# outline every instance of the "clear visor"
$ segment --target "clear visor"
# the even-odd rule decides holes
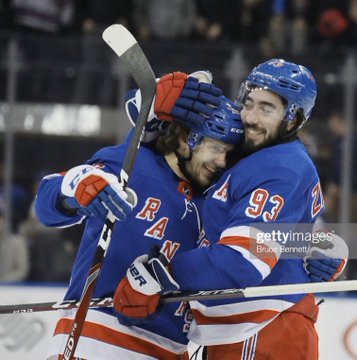
[[[255,90],[262,90],[273,91],[268,88],[269,87],[264,87],[256,85],[247,82],[243,82],[239,90],[238,94],[235,100],[235,102],[239,109],[240,112],[243,108],[247,98],[252,91]],[[290,121],[294,119],[296,115],[298,109],[295,104],[291,103],[290,107],[288,102],[285,98],[278,94],[280,97],[285,107],[285,113],[284,120],[286,120]]]
[[[191,148],[192,152],[199,158],[203,160],[204,159],[213,159],[216,157],[224,156],[235,149],[235,146],[232,144],[227,144],[215,139],[209,137],[204,136],[200,140],[193,148]]]
[[[252,84],[247,82],[243,82],[239,90],[235,100],[235,104],[238,106],[239,110],[240,111],[241,111],[244,105],[247,98],[251,91],[258,89],[264,90],[268,90],[268,88],[263,87],[255,85]]]

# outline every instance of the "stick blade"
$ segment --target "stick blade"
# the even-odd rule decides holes
[[[115,52],[124,64],[126,69],[130,72],[142,93],[142,97],[148,98],[153,97],[156,91],[156,82],[154,73],[143,51],[134,36],[123,25],[117,24],[113,24],[106,28],[103,33],[102,36],[107,45]]]
[[[104,40],[113,51],[117,54],[127,70],[128,70],[134,79],[140,90],[142,95],[142,102],[139,114],[129,146],[127,153],[125,157],[119,179],[122,184],[127,185],[128,179],[133,166],[136,155],[144,132],[145,126],[156,91],[156,79],[150,64],[147,59],[143,51],[132,34],[124,26],[117,24],[113,24],[104,30],[102,36]]]
[[[136,39],[134,37],[123,25],[117,24],[113,24],[105,29],[102,35],[103,40],[108,44],[119,57],[124,53],[130,48],[137,43]],[[120,39],[120,41],[117,40]]]

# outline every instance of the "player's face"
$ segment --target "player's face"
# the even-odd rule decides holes
[[[230,144],[226,144],[212,138],[204,137],[200,144],[192,151],[192,159],[186,163],[186,168],[193,180],[199,185],[203,187],[209,186],[217,174],[218,173],[227,166],[227,154],[234,149],[234,145]]]
[[[255,89],[250,92],[246,99],[241,112],[241,116],[244,126],[245,138],[245,142],[244,146],[249,152],[253,152],[273,142],[278,138],[285,111],[285,107],[280,96],[270,91],[262,89]]]

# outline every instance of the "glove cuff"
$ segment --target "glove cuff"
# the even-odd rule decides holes
[[[64,215],[73,217],[78,215],[77,211],[79,207],[79,205],[77,201],[73,198],[68,197],[63,195],[60,195],[57,202],[56,206],[59,211],[64,214]],[[74,201],[75,203],[72,202]]]
[[[137,291],[143,294],[148,295],[153,295],[159,293],[161,290],[160,284],[157,281],[152,275],[150,271],[146,267],[143,263],[147,261],[148,257],[147,255],[142,255],[135,260],[133,264],[129,267],[126,274],[129,282],[132,288]]]
[[[159,283],[161,287],[160,292],[162,294],[170,293],[176,291],[178,291],[180,288],[179,284],[175,281],[169,272],[165,265],[160,259],[161,258],[154,258],[150,260],[149,260],[148,264],[151,268],[154,274],[154,276]]]

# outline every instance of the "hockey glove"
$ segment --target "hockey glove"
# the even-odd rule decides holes
[[[131,318],[145,318],[155,312],[159,304],[160,299],[160,295],[165,294],[179,290],[179,286],[171,276],[166,268],[168,262],[165,255],[162,254],[149,260],[149,255],[143,255],[135,259],[133,263],[129,268],[126,275],[119,284],[115,292],[113,299],[114,309],[122,315]]]
[[[180,72],[174,72],[161,77],[158,83],[154,108],[154,112],[160,120],[171,121],[176,119],[191,127],[195,125],[200,124],[208,117],[212,114],[212,107],[217,107],[220,100],[219,98],[222,93],[220,89],[211,84],[199,81],[196,77]]]
[[[338,278],[346,266],[349,252],[347,245],[343,239],[335,234],[331,233],[317,232],[320,234],[325,234],[323,237],[319,236],[321,240],[311,246],[310,247],[306,256],[304,259],[304,265],[311,282],[315,282],[332,281]]]
[[[61,190],[61,202],[60,206],[63,211],[68,214],[73,213],[84,216],[91,216],[106,219],[109,210],[117,220],[124,220],[136,205],[137,201],[136,193],[132,189],[128,188],[124,190],[122,185],[118,182],[118,178],[114,175],[103,171],[91,165],[79,165],[69,170],[65,175],[62,181]]]
[[[159,120],[156,116],[154,112],[154,103],[150,110],[150,111],[144,133],[141,141],[144,143],[148,143],[156,139],[163,130],[169,125],[169,121],[165,121]],[[129,119],[134,127],[138,117],[138,116],[141,105],[141,92],[137,89],[133,89],[128,92],[125,97],[125,109]],[[206,70],[200,70],[190,74],[188,78],[191,82],[191,77],[196,79],[200,82],[208,84],[211,84],[213,80],[212,74]],[[176,107],[174,106],[172,111],[177,111],[179,116],[180,108],[179,106]],[[199,122],[203,121],[203,117],[199,115],[198,120]],[[169,120],[173,119],[172,115],[166,114]],[[195,117],[196,113],[191,113],[191,116]],[[158,83],[161,79],[156,79]],[[208,111],[211,112],[211,108],[209,108]],[[181,109],[186,112],[188,110],[183,110],[184,108]],[[165,114],[162,116],[166,118]],[[184,86],[184,82],[181,84]],[[215,99],[213,103],[216,103]],[[178,92],[176,95],[179,96]]]

